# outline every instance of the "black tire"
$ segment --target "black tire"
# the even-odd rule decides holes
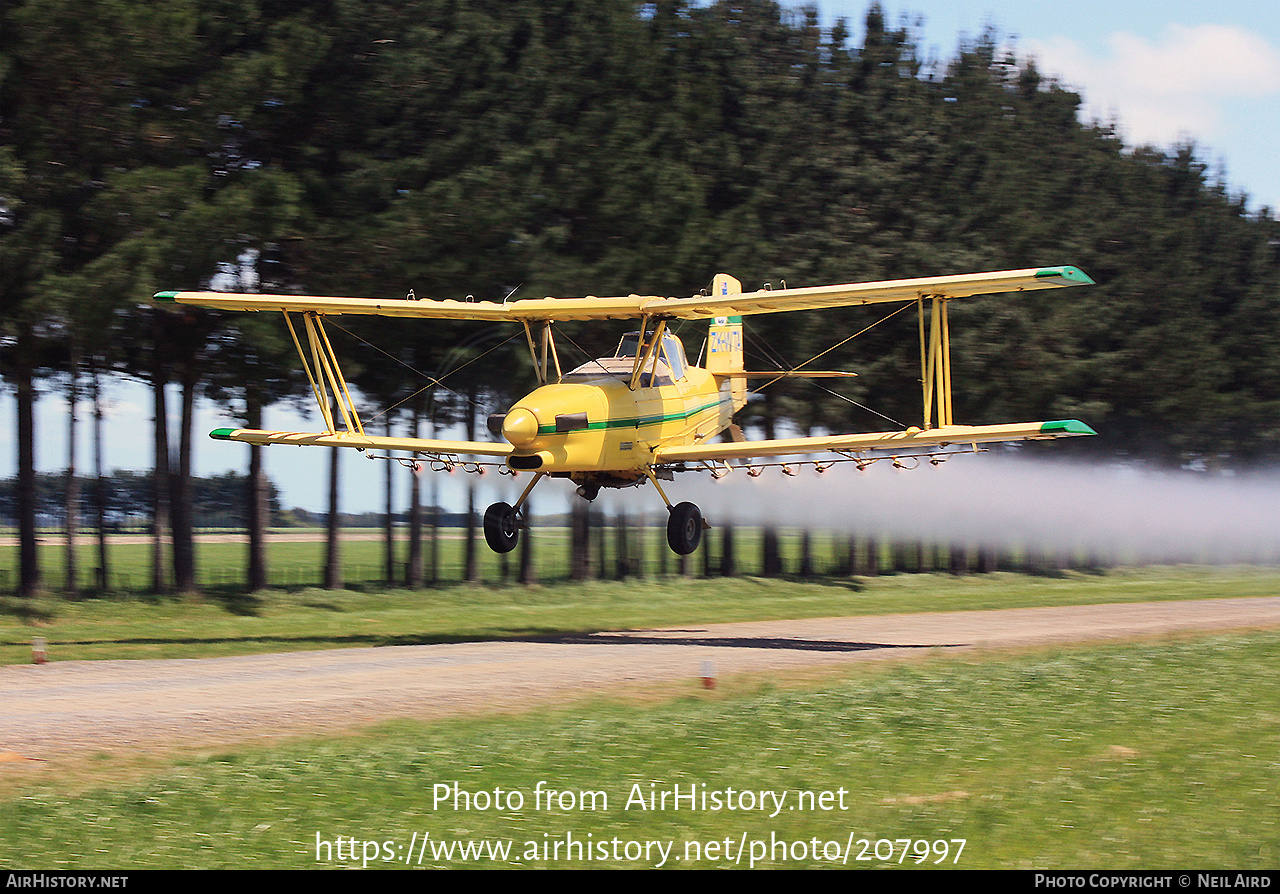
[[[701,542],[703,523],[701,512],[695,504],[688,502],[682,502],[671,508],[667,528],[668,544],[677,555],[687,555],[693,553]]]
[[[484,532],[486,541],[492,550],[499,553],[507,553],[514,549],[519,539],[519,518],[514,508],[502,501],[489,506],[484,515]]]

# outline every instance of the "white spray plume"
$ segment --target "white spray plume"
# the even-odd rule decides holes
[[[1152,470],[1133,465],[1038,460],[996,455],[960,456],[934,467],[925,459],[913,470],[895,469],[887,458],[860,472],[851,464],[838,465],[818,475],[810,465],[789,477],[773,466],[753,480],[740,468],[718,482],[683,474],[667,489],[673,499],[697,502],[710,523],[771,524],[851,531],[880,537],[1089,555],[1113,561],[1280,562],[1280,474],[1216,475]]]

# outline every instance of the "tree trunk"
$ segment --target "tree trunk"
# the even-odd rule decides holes
[[[806,527],[801,533],[800,550],[801,551],[798,575],[803,578],[808,578],[814,576],[814,570],[812,554],[812,538],[810,530]]]
[[[469,476],[467,488],[467,514],[465,526],[464,554],[465,558],[465,570],[464,579],[468,582],[475,582],[479,580],[479,574],[476,535],[476,490],[474,477]],[[466,440],[475,441],[475,392],[474,387],[469,393],[466,418]]]
[[[571,506],[570,561],[570,579],[577,581],[583,581],[590,578],[590,530],[588,516],[588,503],[579,499],[573,499]]]
[[[616,576],[618,580],[624,580],[631,575],[630,544],[630,526],[628,517],[625,511],[620,510],[615,517],[615,554]]]
[[[32,597],[41,592],[41,580],[37,552],[36,517],[36,478],[34,458],[34,408],[35,396],[30,365],[21,361],[16,372],[18,453],[19,465],[16,497],[19,527],[20,561],[17,595],[21,597]]]
[[[704,531],[699,550],[702,555],[702,576],[708,579],[713,576],[712,544],[711,543],[710,531]]]
[[[592,529],[594,538],[596,542],[596,579],[605,580],[609,577],[607,565],[607,520],[603,509],[597,509],[589,506],[589,524]]]
[[[64,588],[67,593],[74,594],[78,592],[77,556],[76,552],[79,517],[79,486],[76,465],[77,430],[80,371],[79,340],[73,335],[70,341],[70,376],[68,386],[68,455],[64,510],[65,528],[65,563]]]
[[[191,593],[197,591],[195,571],[192,466],[194,407],[196,384],[196,372],[193,364],[189,363],[182,369],[180,430],[176,472],[171,477],[171,518],[173,530],[174,587],[181,593]]]
[[[434,584],[440,580],[439,532],[439,513],[440,509],[439,482],[439,474],[432,474],[431,480],[430,530],[429,539],[430,567],[430,581]],[[432,440],[437,437],[437,428],[435,420],[435,403],[433,394],[428,410]]]
[[[406,584],[411,588],[421,588],[424,578],[422,539],[421,467],[415,457],[415,463],[410,472],[409,513],[409,538],[406,577]],[[421,413],[420,401],[415,401],[411,413],[411,436],[418,439]]]
[[[250,444],[250,459],[246,498],[247,502],[249,548],[248,563],[248,587],[251,592],[267,588],[268,576],[265,545],[265,536],[268,525],[267,490],[262,460],[262,446]],[[250,428],[258,429],[262,428],[262,407],[260,398],[251,394],[246,396],[246,422]]]
[[[646,540],[649,534],[648,518],[641,514],[635,532],[635,536],[632,542],[632,567],[634,576],[641,578],[646,577]]]
[[[396,570],[394,529],[393,472],[393,462],[390,451],[387,450],[385,460],[385,503],[384,526],[384,579],[388,586],[393,585],[397,579]],[[392,435],[392,425],[391,414],[385,416],[385,433],[388,438]]]
[[[533,561],[532,534],[532,509],[531,499],[527,499],[521,508],[523,519],[523,529],[520,544],[520,551],[518,569],[518,582],[527,585],[536,583],[537,579],[536,569]]]
[[[91,369],[91,376],[94,412],[94,497],[98,547],[97,588],[101,591],[106,591],[109,579],[109,563],[106,524],[106,503],[103,467],[103,416],[100,392],[100,374],[95,361]]]
[[[153,363],[152,382],[154,401],[154,451],[152,523],[152,545],[151,566],[152,588],[155,593],[168,591],[168,579],[165,566],[165,533],[169,526],[169,461],[165,388],[166,380],[158,355]],[[157,323],[157,340],[161,337]]]
[[[343,585],[340,551],[339,520],[339,456],[342,448],[332,446],[329,479],[329,492],[325,564],[323,575],[323,588],[328,589],[340,589]]]
[[[721,557],[719,573],[723,576],[728,577],[736,576],[735,532],[732,523],[726,523],[721,528]]]
[[[476,492],[474,480],[469,478],[467,485],[467,514],[465,522],[464,561],[464,580],[468,582],[475,582],[479,580],[478,559],[476,539]]]
[[[778,531],[770,525],[764,529],[762,536],[762,577],[773,577],[780,576],[783,571]]]

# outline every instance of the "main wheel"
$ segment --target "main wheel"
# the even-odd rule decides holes
[[[490,505],[484,515],[484,532],[486,541],[492,550],[501,553],[511,552],[517,544],[519,537],[519,518],[514,508],[504,502],[500,502]]]
[[[694,503],[682,502],[671,508],[667,528],[668,544],[676,554],[683,555],[692,554],[697,548],[702,537],[703,522],[700,510]]]

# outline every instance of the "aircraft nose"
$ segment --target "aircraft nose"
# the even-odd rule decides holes
[[[502,434],[513,446],[520,447],[528,445],[536,439],[538,432],[538,420],[532,412],[524,408],[516,408],[507,413],[502,425]]]

